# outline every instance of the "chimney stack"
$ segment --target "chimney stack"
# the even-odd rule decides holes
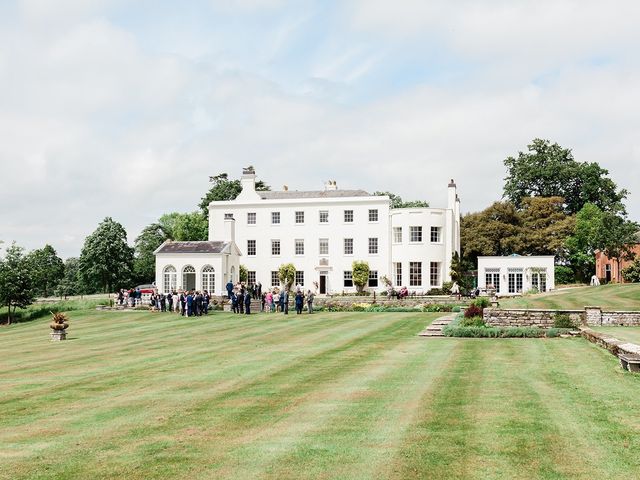
[[[335,180],[330,180],[325,183],[325,191],[334,191],[338,189],[337,184]]]
[[[225,215],[224,222],[224,235],[222,240],[225,242],[235,242],[235,220],[232,215]]]

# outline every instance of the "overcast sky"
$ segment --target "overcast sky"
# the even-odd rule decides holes
[[[208,177],[224,171],[237,178],[243,166],[255,165],[258,177],[277,189],[321,189],[325,180],[336,179],[339,188],[393,191],[408,199],[427,199],[433,207],[445,206],[447,180],[456,179],[464,213],[482,209],[502,196],[503,159],[520,151],[535,137],[547,138],[573,150],[576,160],[599,162],[619,186],[629,189],[628,209],[633,220],[640,217],[640,1],[559,0],[509,1],[352,0],[334,1],[225,0],[174,1],[164,0],[1,0],[0,9],[0,238],[32,249],[50,242],[63,257],[78,256],[84,239],[106,215],[124,224],[131,243],[140,230],[166,212],[194,210],[209,186]]]

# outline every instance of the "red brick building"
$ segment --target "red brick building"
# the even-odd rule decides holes
[[[621,260],[611,259],[605,255],[600,251],[596,251],[595,256],[596,270],[595,275],[603,282],[625,283],[622,277],[621,271],[628,266],[633,263],[634,259],[630,260]],[[632,250],[635,254],[635,258],[640,258],[640,243],[634,246]]]

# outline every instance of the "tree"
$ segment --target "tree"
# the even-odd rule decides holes
[[[32,277],[34,292],[39,295],[47,297],[52,293],[64,275],[64,263],[62,259],[58,257],[55,249],[51,246],[47,244],[41,249],[34,250],[26,256],[31,265]]]
[[[519,152],[517,158],[509,157],[503,161],[507,169],[503,196],[520,208],[526,197],[563,197],[567,214],[575,214],[587,203],[593,203],[604,211],[624,212],[623,201],[628,193],[625,189],[617,190],[616,184],[607,176],[609,172],[596,163],[576,162],[571,151],[555,143],[551,145],[550,141],[536,138],[527,147],[529,153]]]
[[[599,231],[598,248],[608,257],[616,261],[619,265],[621,260],[631,260],[634,256],[633,247],[638,241],[638,231],[640,227],[637,223],[629,221],[624,217],[615,214],[611,212],[602,212],[602,225]],[[619,283],[622,278],[619,268],[616,280]]]
[[[380,196],[388,196],[390,199],[390,208],[394,209],[405,208],[414,208],[429,207],[429,202],[419,200],[404,202],[400,196],[387,191],[376,191],[373,195]]]
[[[71,257],[65,261],[64,276],[57,286],[55,291],[57,296],[65,297],[82,294],[83,293],[82,284],[80,279],[79,258]]]
[[[153,252],[168,238],[164,228],[158,223],[154,223],[144,228],[140,234],[135,240],[134,247],[133,275],[136,283],[150,283],[155,277],[155,256]]]
[[[279,279],[282,284],[284,284],[285,291],[290,291],[295,279],[296,268],[294,264],[289,263],[287,264],[282,264],[279,268]]]
[[[23,309],[33,303],[35,296],[33,289],[31,263],[24,254],[24,250],[14,243],[6,249],[4,258],[0,258],[0,305],[7,307],[8,312],[7,319],[7,323],[11,324],[15,316],[15,311],[17,307]]]
[[[354,261],[352,264],[352,274],[353,282],[357,289],[357,293],[362,293],[365,287],[368,283],[370,269],[369,264],[365,261]]]
[[[575,217],[564,212],[563,207],[564,200],[560,197],[530,197],[523,199],[520,215],[521,220],[515,244],[518,254],[527,255],[553,255],[559,258],[565,256],[565,241],[574,232],[575,222]]]
[[[588,281],[595,271],[595,253],[599,246],[600,230],[602,227],[602,210],[597,206],[587,202],[577,214],[575,228],[573,234],[567,238],[565,244],[568,254],[568,260],[577,277],[582,281]]]
[[[461,243],[462,257],[477,266],[477,256],[496,255],[509,255],[517,252],[518,248],[517,241],[517,236],[520,232],[521,224],[521,216],[513,204],[509,202],[494,202],[491,206],[480,212],[465,215],[461,220]]]
[[[227,173],[221,173],[217,175],[210,177],[210,182],[214,184],[201,200],[199,207],[206,218],[208,218],[208,206],[211,201],[233,201],[242,192],[242,186],[240,180],[230,180]],[[270,186],[259,180],[256,183],[256,191],[266,191],[270,190]],[[252,169],[254,167],[248,167]]]
[[[127,235],[123,226],[110,217],[106,217],[92,234],[87,237],[83,246],[79,261],[81,276],[84,286],[90,291],[104,291],[111,292],[116,288],[124,287],[130,281],[133,261],[133,250],[127,243]]]
[[[239,267],[239,281],[245,284],[248,280],[248,270],[246,266],[241,264]]]
[[[636,283],[640,282],[640,260],[636,259],[631,265],[622,270],[622,275],[625,281],[629,282]]]

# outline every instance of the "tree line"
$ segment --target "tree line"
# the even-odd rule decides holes
[[[633,258],[632,247],[639,242],[638,234],[640,227],[636,222],[629,220],[624,202],[628,194],[627,189],[620,189],[609,176],[609,172],[595,163],[576,161],[571,150],[545,139],[534,139],[525,152],[520,152],[503,160],[508,173],[504,180],[503,197],[482,211],[464,215],[461,221],[461,239],[462,261],[467,270],[476,268],[478,256],[493,255],[554,255],[556,263],[556,283],[587,282],[595,272],[595,251],[600,250],[610,258],[618,260]],[[627,280],[634,281],[631,270],[627,270]]]

